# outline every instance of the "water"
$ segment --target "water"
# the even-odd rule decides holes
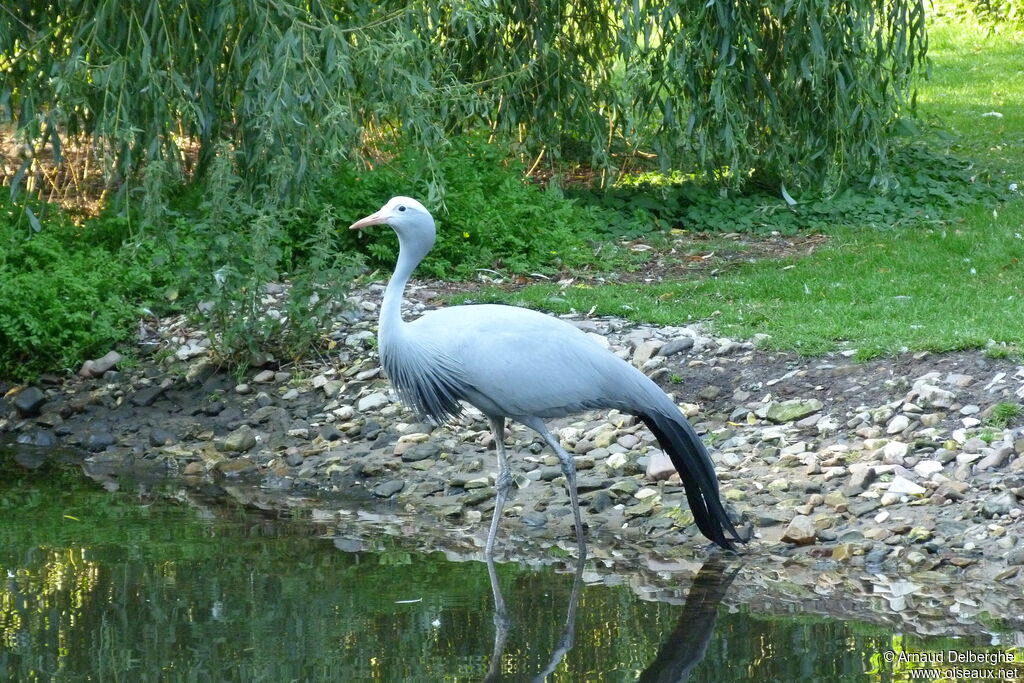
[[[444,554],[411,552],[400,534],[378,537],[369,549],[338,527],[305,520],[276,520],[187,494],[177,485],[122,484],[114,493],[51,460],[28,471],[0,453],[0,681],[427,681],[530,680],[549,671],[548,680],[571,681],[815,681],[906,680],[881,658],[895,647],[918,652],[949,649],[1001,652],[988,635],[957,639],[905,635],[883,625],[802,615],[760,615],[730,599],[738,566],[706,565],[694,580],[681,581],[659,601],[638,599],[637,585],[609,585],[590,567],[578,575],[571,559],[539,567],[451,560]],[[506,609],[496,618],[492,577]]]

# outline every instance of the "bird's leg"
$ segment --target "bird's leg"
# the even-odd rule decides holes
[[[507,496],[512,483],[512,476],[505,449],[504,440],[504,434],[505,418],[488,416],[491,428],[495,441],[499,471],[496,481],[496,488],[497,492],[494,510],[485,548],[485,557],[491,557],[500,519]]]
[[[538,418],[531,418],[526,424],[540,434],[545,441],[555,452],[559,460],[564,474],[574,516],[579,555],[581,557],[586,556],[586,550],[576,483],[576,468],[574,458],[562,448],[560,442],[547,429],[543,422]]]

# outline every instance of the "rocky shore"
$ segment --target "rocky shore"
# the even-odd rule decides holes
[[[727,503],[752,538],[741,555],[761,567],[801,566],[823,571],[923,575],[1019,591],[1024,584],[1024,419],[1012,408],[1024,403],[1024,365],[977,351],[908,354],[861,363],[853,360],[854,348],[812,358],[758,349],[757,343],[715,338],[698,326],[668,327],[637,326],[619,319],[567,317],[611,351],[633,362],[667,390],[710,445]],[[210,338],[178,317],[140,331],[138,362],[128,363],[115,352],[84,365],[74,377],[49,377],[30,387],[0,386],[0,439],[41,447],[71,446],[87,452],[86,465],[114,488],[123,473],[141,465],[181,478],[182,482],[247,488],[246,502],[264,509],[324,508],[324,501],[344,499],[417,517],[420,528],[461,528],[482,543],[493,504],[496,465],[486,421],[471,408],[459,423],[441,428],[421,422],[398,402],[379,369],[375,349],[376,306],[383,286],[375,284],[340,303],[328,336],[335,347],[318,361],[288,366],[269,360],[240,379],[219,371],[210,356]],[[552,429],[577,459],[579,486],[592,552],[620,560],[641,552],[694,562],[717,552],[695,530],[678,477],[652,437],[633,417],[611,411],[552,421]],[[572,549],[572,518],[556,458],[529,429],[513,424],[509,435],[515,484],[498,542],[507,558],[517,557],[517,547],[501,540],[522,535]],[[437,304],[436,290],[421,285],[408,292],[407,318]],[[265,301],[273,309],[285,290],[272,286]]]

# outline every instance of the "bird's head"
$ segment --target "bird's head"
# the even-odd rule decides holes
[[[376,212],[357,221],[351,225],[349,229],[361,229],[369,226],[385,224],[390,225],[398,235],[401,241],[408,242],[426,243],[428,248],[433,244],[435,236],[435,226],[433,218],[429,212],[421,203],[414,199],[402,196],[395,196]]]

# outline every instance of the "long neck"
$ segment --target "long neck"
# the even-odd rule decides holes
[[[384,346],[388,341],[397,338],[401,331],[401,327],[404,323],[401,316],[401,306],[404,290],[411,275],[414,270],[432,246],[433,240],[422,243],[415,241],[405,240],[399,234],[399,255],[395,270],[387,285],[383,298],[379,319],[379,328],[378,333],[380,346]]]

